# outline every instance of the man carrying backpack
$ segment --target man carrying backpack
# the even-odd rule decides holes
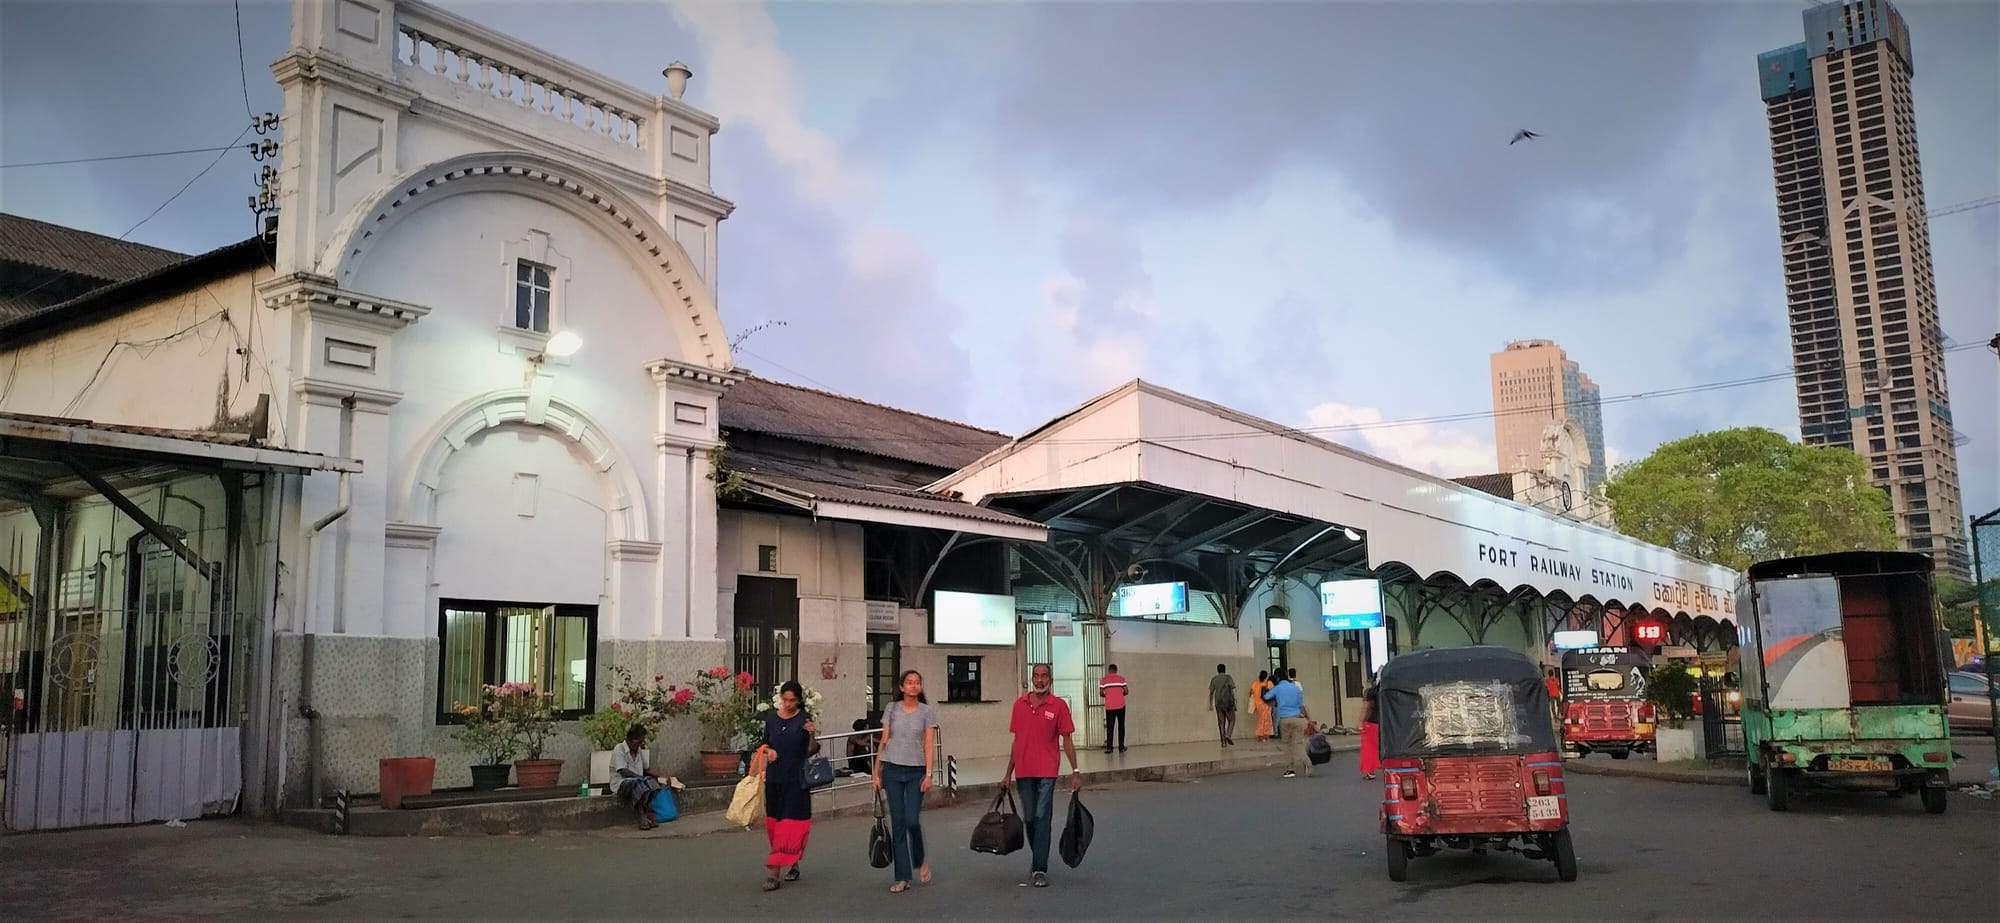
[[[1209,706],[1216,714],[1219,737],[1223,746],[1233,746],[1233,732],[1235,721],[1236,698],[1233,678],[1228,675],[1224,664],[1218,664],[1216,674],[1211,680],[1209,692]]]

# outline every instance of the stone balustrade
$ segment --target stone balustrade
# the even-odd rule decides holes
[[[632,149],[645,148],[645,112],[653,108],[653,100],[600,75],[583,72],[543,53],[427,5],[411,3],[398,8],[395,62],[398,71],[446,81],[465,91],[508,103]]]

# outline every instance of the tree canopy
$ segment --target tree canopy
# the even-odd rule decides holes
[[[1699,434],[1664,444],[1642,460],[1618,467],[1607,486],[1617,528],[1624,534],[1735,570],[1773,558],[1851,550],[1897,548],[1888,495],[1870,483],[1865,460],[1847,449],[1800,445],[1769,429],[1751,427]]]

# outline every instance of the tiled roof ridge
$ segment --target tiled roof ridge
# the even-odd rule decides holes
[[[84,229],[8,212],[0,211],[0,222],[14,222],[36,226],[47,231],[65,235],[75,235],[92,239],[94,243],[150,252],[163,259],[183,260],[193,255],[174,250],[122,239]]]
[[[761,383],[832,398],[905,416],[917,418],[993,436],[1003,440],[1013,439],[1010,434],[967,423],[864,399],[828,390],[803,386],[752,373],[748,377]]]

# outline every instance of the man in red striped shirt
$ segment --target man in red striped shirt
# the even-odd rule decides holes
[[[1116,664],[1108,664],[1106,673],[1100,681],[1099,687],[1105,710],[1105,731],[1104,752],[1112,752],[1114,741],[1114,727],[1116,732],[1116,749],[1120,752],[1125,752],[1125,711],[1128,682],[1120,675]]]

